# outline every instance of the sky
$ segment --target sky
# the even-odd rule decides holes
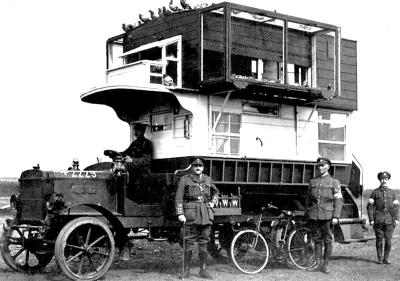
[[[119,120],[111,108],[101,105],[86,104],[80,101],[80,95],[97,86],[105,84],[105,43],[108,38],[123,33],[121,23],[137,23],[139,13],[148,14],[148,10],[168,5],[169,0],[148,0],[144,2],[129,0],[67,0],[0,0],[0,177],[19,177],[21,172],[37,164],[44,170],[59,170],[69,168],[73,158],[78,158],[82,167],[95,163],[98,159],[109,160],[103,153],[104,149],[122,150],[129,145],[129,128],[127,124]],[[364,187],[373,188],[378,187],[377,172],[387,169],[392,175],[391,188],[400,188],[399,149],[399,128],[396,124],[400,92],[398,88],[400,59],[398,48],[400,42],[398,34],[400,26],[398,18],[396,2],[387,0],[373,1],[270,0],[266,1],[230,1],[232,2],[335,25],[341,27],[342,37],[357,41],[358,51],[358,111],[352,114],[351,131],[348,135],[353,147],[353,153],[364,167]],[[214,2],[194,0],[188,2],[192,5]]]

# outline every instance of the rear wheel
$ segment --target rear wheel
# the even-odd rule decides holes
[[[305,227],[299,227],[301,228],[296,228],[290,232],[287,245],[288,247],[288,253],[290,261],[296,268],[301,269],[306,269],[310,267],[314,264],[315,259],[314,246],[312,242],[311,236],[310,229]]]
[[[237,233],[233,239],[230,249],[232,260],[236,267],[241,271],[248,274],[254,274],[260,272],[266,265],[268,261],[269,257],[269,248],[267,242],[263,236],[259,232],[252,230],[244,230]]]
[[[66,276],[74,280],[97,280],[105,274],[111,265],[115,254],[115,244],[113,236],[108,226],[99,219],[90,217],[81,217],[73,220],[66,224],[62,229],[57,238],[55,248],[56,259],[61,269]]]
[[[0,251],[5,263],[11,268],[20,272],[34,273],[42,270],[51,260],[53,256],[52,250],[46,251],[41,239],[38,238],[38,232],[27,228],[28,227],[11,226],[11,227],[3,231],[0,242]]]

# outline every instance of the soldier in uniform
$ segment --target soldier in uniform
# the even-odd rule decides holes
[[[306,203],[306,213],[312,233],[312,237],[315,243],[315,251],[316,261],[310,270],[315,271],[321,271],[327,274],[329,273],[328,265],[332,250],[333,234],[331,228],[332,225],[338,224],[343,201],[340,182],[336,179],[332,178],[329,173],[329,169],[331,166],[331,161],[327,158],[321,157],[316,160],[320,175],[318,178],[312,179],[309,185],[305,203]],[[322,244],[324,244],[324,253],[322,256]]]
[[[136,123],[134,126],[134,133],[136,138],[125,151],[119,153],[124,157],[124,163],[132,163],[136,165],[143,166],[149,166],[144,169],[149,168],[152,157],[153,149],[151,141],[144,137],[146,128],[146,124]]]
[[[385,171],[386,172],[379,172],[377,176],[380,182],[380,186],[371,193],[367,206],[368,215],[370,224],[374,228],[376,239],[376,247],[378,262],[378,264],[390,264],[389,257],[391,246],[391,241],[395,226],[399,224],[399,202],[396,198],[394,191],[389,189],[387,183],[391,176],[389,172]],[[383,239],[385,239],[384,255],[382,256],[382,250]]]
[[[219,191],[208,176],[203,174],[204,166],[204,160],[198,157],[191,160],[191,172],[180,179],[177,190],[175,200],[178,220],[184,224],[183,229],[184,241],[185,245],[184,260],[185,267],[181,279],[190,277],[190,270],[192,253],[194,248],[194,243],[197,242],[199,249],[200,269],[199,274],[201,278],[212,279],[212,277],[206,269],[207,249],[207,245],[210,239],[211,226],[214,220],[213,207],[217,203]]]

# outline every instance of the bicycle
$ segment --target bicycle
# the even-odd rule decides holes
[[[280,262],[284,261],[289,267],[293,267],[299,269],[306,269],[311,267],[315,262],[314,247],[311,238],[310,229],[306,227],[304,223],[296,223],[294,219],[295,215],[292,211],[282,210],[271,204],[262,208],[260,214],[256,217],[256,221],[252,223],[255,229],[247,229],[239,231],[233,238],[230,248],[230,253],[233,263],[241,272],[249,274],[255,274],[264,269],[268,262],[270,255],[270,249],[271,247],[273,257]]]

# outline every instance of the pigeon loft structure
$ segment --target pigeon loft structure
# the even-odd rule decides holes
[[[146,135],[154,144],[153,172],[168,173],[185,168],[191,155],[202,155],[206,160],[206,171],[225,195],[236,193],[241,188],[241,212],[252,212],[267,201],[302,212],[305,192],[310,179],[318,175],[314,162],[319,155],[333,160],[332,175],[340,180],[345,200],[341,217],[352,222],[351,230],[339,231],[343,241],[363,239],[361,214],[362,170],[351,151],[351,113],[357,109],[357,42],[341,37],[341,30],[338,26],[227,2],[209,6],[203,5],[199,8],[175,7],[146,20],[131,30],[107,40],[107,84],[89,91],[80,97],[85,102],[108,105],[114,109],[119,118],[131,125],[137,122],[149,124]],[[341,228],[351,227],[341,223]]]

